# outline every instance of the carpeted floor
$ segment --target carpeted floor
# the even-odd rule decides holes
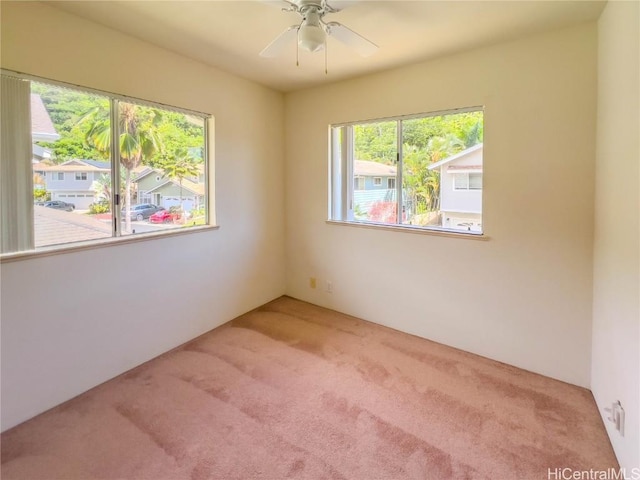
[[[2,479],[286,479],[290,478],[367,480],[384,479],[548,479],[548,469],[563,467],[579,470],[618,468],[590,391],[298,301],[284,296],[213,331],[2,434]]]

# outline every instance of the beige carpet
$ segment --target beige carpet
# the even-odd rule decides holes
[[[548,469],[563,467],[582,470],[618,467],[590,391],[566,384],[283,296],[177,349],[2,434],[2,479],[283,479],[287,478],[371,480],[380,479],[547,479]]]

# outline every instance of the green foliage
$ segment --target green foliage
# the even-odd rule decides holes
[[[108,160],[109,155],[84,143],[84,131],[78,124],[78,120],[87,112],[98,108],[108,112],[109,108],[108,100],[103,97],[60,87],[36,82],[31,82],[31,88],[32,92],[40,95],[57,132],[61,137],[57,142],[38,142],[38,144],[52,151],[56,164],[72,159]]]
[[[186,149],[181,148],[170,154],[165,154],[158,163],[159,168],[162,170],[165,176],[171,179],[178,179],[181,184],[183,179],[190,177],[197,177],[199,173],[198,166],[195,160],[191,157]]]
[[[397,123],[393,121],[356,125],[354,127],[355,159],[373,161],[389,165],[394,163],[396,159],[397,149]]]
[[[110,201],[106,200],[100,200],[100,201],[89,204],[89,214],[96,214],[107,213],[111,211],[111,206]]]
[[[51,197],[51,194],[43,188],[34,188],[33,193],[34,197],[34,201],[38,202],[42,202],[49,201]]]
[[[55,162],[60,163],[72,159],[109,160],[109,139],[110,135],[109,114],[109,99],[101,96],[43,83],[31,82],[32,92],[40,95],[57,132],[62,136],[57,142],[37,142],[42,146],[49,149],[53,152]],[[156,154],[165,149],[170,152],[183,148],[189,150],[191,155],[198,159],[202,159],[201,149],[204,143],[204,124],[202,119],[176,112],[145,107],[121,102],[121,112],[120,119],[122,131],[127,132],[133,137],[121,137],[120,144],[129,157],[142,150],[141,163],[155,168],[160,157]],[[151,128],[155,135],[138,138],[139,142],[134,141],[137,136],[131,129],[140,128],[147,131]],[[135,118],[129,114],[135,110]],[[195,151],[201,151],[196,156]]]
[[[195,220],[196,219],[200,218],[204,219],[205,215],[205,207],[201,207],[196,209],[192,209],[190,213],[191,214],[191,218]]]

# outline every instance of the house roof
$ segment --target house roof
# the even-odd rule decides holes
[[[451,173],[459,172],[478,171],[482,171],[482,167],[483,168],[481,164],[477,165],[448,165],[447,168],[447,172],[453,172]]]
[[[186,179],[183,179],[182,184],[182,189],[192,193],[200,196],[205,194],[205,185],[201,183],[196,183]],[[150,193],[155,192],[161,190],[166,186],[170,184],[177,186],[181,185],[178,180],[167,179],[164,183],[158,185],[145,193]]]
[[[137,174],[133,181],[136,182],[147,176],[152,173],[157,173],[161,176],[165,174],[159,170],[145,165],[140,165],[134,169],[133,168],[133,172]],[[203,174],[205,169],[204,164],[198,164],[197,167],[199,174]]]
[[[110,169],[110,163],[109,161],[105,161],[91,160],[84,159],[80,160],[75,160],[81,162],[97,167],[101,169]]]
[[[42,100],[40,95],[32,93],[30,98],[31,106],[31,124],[33,141],[42,141],[53,142],[61,138],[57,132]]]
[[[452,156],[446,158],[438,162],[436,162],[428,166],[428,170],[432,170],[456,160],[458,160],[475,152],[483,148],[483,144],[479,143],[460,152]]]
[[[386,165],[378,162],[361,160],[354,160],[354,176],[396,176],[397,168],[395,165]]]
[[[111,237],[111,232],[110,221],[104,222],[95,219],[87,215],[59,210],[35,205],[34,208],[35,244],[36,248],[44,246],[67,243]]]
[[[134,178],[132,178],[132,181],[136,182],[140,180],[150,174],[157,171],[154,169],[145,165],[140,165],[134,169],[133,168],[132,173],[136,174]]]
[[[36,144],[32,144],[32,152],[34,157],[38,157],[44,159],[50,159],[51,157],[51,150],[48,149],[43,147]],[[36,163],[39,162],[35,159],[34,160]]]
[[[33,167],[35,171],[54,172],[106,172],[110,171],[110,162],[105,162],[90,160],[82,160],[76,159],[74,160],[70,160],[61,164],[55,165],[47,165],[37,164]]]
[[[183,182],[183,188],[186,188],[198,195],[204,195],[205,193],[205,184],[201,183],[196,183],[186,179],[184,179]],[[176,182],[174,181],[174,183],[178,183]]]

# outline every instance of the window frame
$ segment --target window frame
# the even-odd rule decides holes
[[[106,97],[110,104],[111,139],[119,137],[117,117],[119,101],[165,111],[168,111],[201,118],[203,122],[203,150],[205,205],[205,224],[151,232],[121,234],[121,210],[123,206],[118,194],[113,195],[110,200],[113,218],[111,237],[85,240],[45,246],[12,252],[0,252],[0,263],[24,259],[66,253],[74,251],[118,245],[124,243],[131,243],[218,229],[218,225],[213,222],[215,218],[215,196],[211,186],[211,165],[213,154],[209,137],[213,134],[213,115],[208,113],[102,90],[21,72],[0,68],[0,75],[11,77],[32,83],[34,82],[72,90],[78,92]],[[118,192],[120,187],[119,171],[121,167],[120,154],[118,148],[110,148],[110,162],[113,191]],[[64,181],[66,177],[65,172],[51,172],[55,175],[54,181]],[[87,180],[89,176],[87,172],[76,172],[74,178],[77,179],[78,173],[84,173]],[[112,145],[118,143],[112,141]]]
[[[482,172],[455,172],[453,177],[452,188],[455,191],[467,191],[471,192],[478,191],[483,191],[482,184]],[[471,183],[471,175],[480,175],[480,188],[472,188]],[[464,175],[466,178],[466,187],[457,187],[457,179]]]
[[[88,178],[88,173],[86,172],[75,172],[75,181],[86,181]]]
[[[397,159],[395,163],[397,170],[395,179],[398,199],[403,198],[403,130],[402,125],[404,121],[425,118],[460,114],[474,112],[482,112],[484,123],[485,108],[482,104],[468,107],[379,118],[330,124],[328,128],[329,132],[329,147],[328,156],[329,168],[328,197],[328,216],[327,223],[343,225],[348,225],[378,229],[450,236],[461,238],[474,238],[487,239],[486,233],[484,229],[484,211],[482,215],[483,228],[481,232],[460,230],[434,225],[415,225],[402,223],[405,201],[396,201],[397,210],[396,223],[386,223],[367,220],[355,220],[354,215],[354,194],[353,183],[348,180],[353,177],[354,153],[353,148],[348,147],[354,145],[353,126],[388,122],[393,121],[397,122],[397,142],[396,147]],[[484,188],[469,190],[480,192],[484,201]],[[341,142],[337,141],[340,136]]]

